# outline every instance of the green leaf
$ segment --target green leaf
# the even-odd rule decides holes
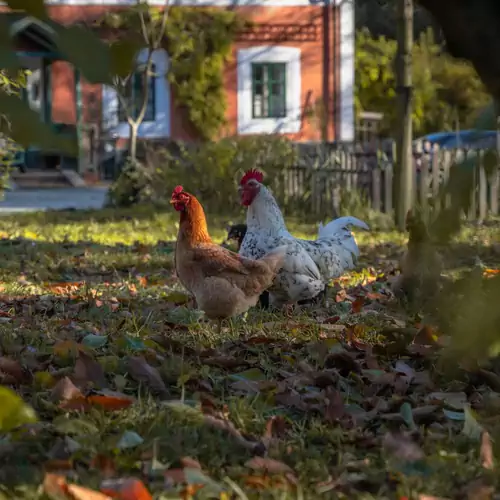
[[[108,337],[104,335],[100,335],[90,334],[83,338],[82,343],[84,345],[91,348],[96,349],[103,347],[107,342],[108,338]]]
[[[64,26],[58,25],[54,27],[57,35],[57,43],[60,49],[73,64],[75,67],[79,68],[86,80],[91,83],[104,83],[110,85],[112,82],[112,59],[110,47],[99,39],[95,34],[90,31],[79,26]]]
[[[109,47],[111,59],[111,73],[123,78],[130,74],[134,66],[139,48],[138,44],[134,40],[126,39],[114,43]]]
[[[119,449],[127,449],[136,447],[140,445],[145,441],[143,439],[140,435],[133,431],[125,431],[118,442],[116,446]]]
[[[53,422],[54,427],[61,433],[70,435],[85,436],[97,434],[99,433],[99,429],[95,425],[95,424],[83,417],[80,417],[76,419],[69,419],[64,415],[56,418]]]
[[[33,423],[37,421],[37,417],[33,409],[28,405],[12,390],[4,386],[0,386],[0,432],[7,432],[15,428],[28,423]]]
[[[475,417],[475,414],[469,405],[465,405],[464,410],[465,421],[464,422],[464,426],[461,432],[468,437],[474,440],[480,440],[483,430],[482,426],[478,423]]]
[[[34,17],[41,18],[47,17],[47,14],[44,3],[44,0],[5,0],[5,2],[10,9],[15,10],[24,10],[28,14]]]
[[[405,423],[408,427],[410,430],[414,430],[418,429],[414,421],[411,405],[407,402],[406,402],[401,405],[400,412],[401,416],[402,416]]]
[[[184,304],[190,301],[190,295],[184,292],[180,291],[175,291],[170,293],[165,297],[165,301],[177,304]]]
[[[13,48],[12,40],[9,35],[9,26],[5,19],[0,16],[0,68],[5,69],[12,69],[16,70],[19,69],[19,61],[17,57]]]

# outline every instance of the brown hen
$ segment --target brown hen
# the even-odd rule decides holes
[[[269,287],[283,264],[286,248],[280,246],[257,261],[245,258],[214,243],[209,235],[204,211],[200,203],[195,196],[184,191],[181,185],[174,189],[170,202],[180,214],[180,221],[175,254],[175,265],[177,274],[181,282],[195,297],[198,307],[203,310],[208,318],[217,321],[219,332],[222,320],[244,313],[257,304],[260,294]]]

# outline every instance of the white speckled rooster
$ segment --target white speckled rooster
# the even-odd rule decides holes
[[[280,209],[274,197],[268,188],[262,184],[263,174],[256,170],[250,170],[241,178],[239,190],[242,204],[248,208],[246,220],[247,224],[247,231],[239,251],[242,256],[257,259],[276,247],[286,245],[288,249],[283,266],[269,291],[270,295],[270,305],[277,307],[313,298],[320,294],[331,279],[341,276],[344,272],[353,268],[359,251],[356,241],[347,226],[352,225],[368,230],[367,224],[354,217],[343,217],[333,220],[324,226],[320,224],[317,240],[313,241],[294,238],[287,229]]]

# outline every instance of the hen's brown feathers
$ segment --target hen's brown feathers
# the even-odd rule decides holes
[[[258,260],[245,258],[212,242],[209,234],[203,209],[198,200],[192,195],[185,193],[190,198],[181,212],[175,259],[177,273],[182,284],[195,295],[198,306],[203,309],[209,318],[218,319],[230,317],[244,312],[257,303],[259,295],[270,286],[284,259],[284,252],[278,251],[269,254]]]

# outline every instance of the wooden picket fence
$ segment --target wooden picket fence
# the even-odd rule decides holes
[[[369,151],[341,149],[331,145],[300,145],[299,150],[298,163],[290,169],[285,169],[279,179],[275,179],[274,190],[287,213],[306,214],[317,216],[337,216],[341,201],[344,197],[361,196],[373,210],[390,214],[393,209],[393,180],[394,165],[392,151],[373,150]],[[474,188],[472,192],[471,207],[468,216],[470,220],[483,220],[489,216],[499,215],[499,198],[500,172],[496,151],[480,149],[442,149],[435,146],[426,151],[417,147],[414,152],[414,198],[424,210],[432,208],[439,209],[439,198],[440,190],[448,180],[451,170],[456,162],[471,155],[475,162],[474,171]]]

